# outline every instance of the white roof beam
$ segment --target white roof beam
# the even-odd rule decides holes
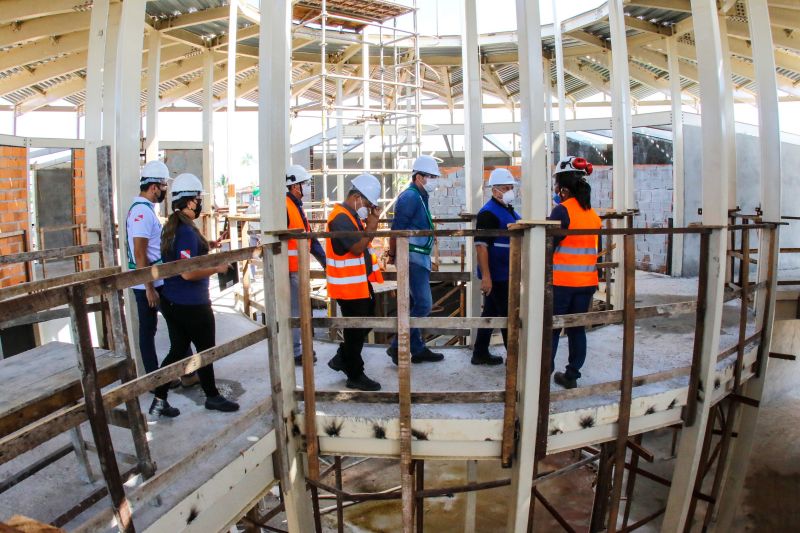
[[[800,32],[781,31],[777,31],[773,33],[773,44],[776,46],[790,49],[800,54]],[[739,39],[748,40],[750,39],[749,31],[747,23],[732,20],[728,20],[727,26],[728,30],[728,35]],[[773,22],[772,26],[777,26]]]
[[[11,46],[25,42],[49,37],[67,32],[82,30],[88,30],[90,23],[90,12],[75,12],[61,15],[53,15],[9,24],[0,28],[0,48]]]
[[[163,31],[180,29],[200,24],[211,22],[226,20],[229,18],[229,8],[225,6],[201,10],[191,13],[187,13],[164,19],[159,19],[153,22],[153,27],[157,30]]]
[[[769,7],[770,21],[771,26],[778,28],[795,30],[800,29],[800,11],[797,6],[792,9],[777,7]]]
[[[87,63],[87,51],[82,51],[62,57],[41,65],[34,69],[24,69],[19,73],[0,79],[0,96],[4,96],[8,94],[53,78],[78,71],[86,67]]]
[[[87,49],[89,34],[88,30],[81,30],[37,41],[0,54],[0,72],[19,65],[26,65],[47,58],[66,53],[70,53]]]
[[[171,90],[162,94],[161,107],[168,106],[179,100],[187,97],[203,90],[203,78],[199,77],[188,84]],[[251,58],[241,58],[236,65],[236,74],[238,75],[257,66],[258,61]],[[226,79],[226,70],[219,67],[219,65],[215,65],[214,84]]]
[[[577,31],[572,31],[566,34],[568,36],[574,38],[583,42],[601,49],[610,49],[610,44],[604,40],[588,32],[581,30],[575,30]]]
[[[592,68],[575,58],[565,58],[564,63],[564,67],[565,71],[574,77],[579,79],[599,91],[610,96],[611,93],[610,82]]]
[[[179,42],[201,48],[207,47],[209,43],[204,40],[201,36],[184,29],[178,29],[176,30],[166,31],[162,32],[163,37]]]
[[[2,10],[0,10],[0,25],[4,25],[9,23],[48,16],[57,15],[74,12],[85,6],[86,0],[6,0],[2,2]],[[111,0],[112,4],[120,0]]]
[[[17,108],[20,115],[37,109],[81,91],[85,88],[85,78],[76,77],[50,88],[19,103]]]
[[[690,0],[625,0],[625,5],[653,8],[665,9],[682,12],[691,13],[691,4]]]
[[[673,33],[672,27],[655,24],[649,21],[626,15],[624,18],[626,27],[658,35],[667,36],[671,36]]]

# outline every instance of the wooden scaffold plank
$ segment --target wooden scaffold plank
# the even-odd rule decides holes
[[[414,502],[413,493],[414,489],[412,467],[411,398],[410,339],[409,308],[410,300],[408,271],[409,265],[408,239],[402,237],[397,239],[396,269],[398,273],[397,296],[398,360],[400,445],[400,453],[403,533],[413,533]]]

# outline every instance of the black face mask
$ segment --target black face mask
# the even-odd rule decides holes
[[[167,191],[165,190],[160,190],[158,195],[156,199],[156,203],[160,203],[164,201],[166,197]]]
[[[197,198],[196,203],[194,210],[196,220],[200,216],[202,209],[202,200],[198,199]]]

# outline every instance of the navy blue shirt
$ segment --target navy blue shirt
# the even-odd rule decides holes
[[[209,278],[192,281],[186,280],[179,275],[165,279],[162,295],[166,297],[170,302],[181,305],[197,305],[210,304],[209,289]],[[202,242],[196,229],[185,224],[180,224],[177,229],[175,239],[169,254],[163,258],[165,263],[182,259],[188,259],[208,254],[208,248]]]
[[[568,229],[570,224],[570,220],[568,210],[564,206],[559,204],[554,207],[548,219],[554,221],[561,221],[561,229]],[[558,246],[565,237],[563,236],[554,236],[554,246]]]

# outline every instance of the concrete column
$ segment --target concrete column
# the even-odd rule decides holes
[[[545,276],[545,231],[543,227],[537,227],[528,231],[524,240],[522,282],[520,349],[518,373],[518,402],[519,436],[517,453],[513,460],[511,480],[511,496],[508,507],[507,532],[527,531],[534,465],[534,443],[536,437],[542,338],[542,324]],[[543,220],[546,215],[546,184],[549,178],[544,170],[546,157],[545,150],[544,92],[542,64],[541,31],[538,2],[529,0],[516,0],[519,55],[520,111],[520,124],[522,159],[522,187],[525,192],[523,196],[522,219]]]
[[[557,80],[558,114],[559,152],[559,159],[563,158],[568,155],[567,151],[566,114],[565,79],[561,21],[558,15],[557,0],[552,0],[553,25],[556,60]]]
[[[757,101],[759,116],[761,203],[764,219],[776,223],[780,218],[781,184],[781,154],[778,97],[768,4],[766,0],[748,0],[748,16],[757,86]],[[714,531],[732,531],[732,523],[740,504],[748,463],[756,436],[758,409],[743,404],[738,430],[738,437],[732,441],[731,464],[738,466],[728,470],[719,501],[719,511]],[[758,375],[751,378],[745,385],[743,394],[757,400],[761,399],[767,372],[768,357],[763,357]],[[768,256],[769,244],[763,233],[759,245],[759,256],[766,260],[759,261],[758,282],[767,281],[767,266],[771,263],[777,266],[777,255]],[[773,303],[757,328],[763,332],[762,342],[766,343],[762,353],[769,354],[775,307]],[[756,302],[756,309],[765,309],[765,290],[759,290]],[[774,278],[771,284],[773,296],[778,286]]]
[[[117,53],[118,39],[121,11],[121,3],[112,3],[109,7],[105,41],[106,45],[103,66],[103,77],[101,90],[102,98],[102,123],[101,127],[102,135],[101,143],[112,146],[112,167],[113,177],[116,184],[117,176],[116,166],[117,162],[113,154],[116,154],[116,100],[118,96],[116,92],[117,80]]]
[[[462,78],[463,82],[465,177],[466,212],[474,214],[483,206],[483,160],[482,105],[482,88],[478,41],[476,0],[464,0],[462,14]],[[480,316],[481,299],[478,282],[474,281],[467,286],[467,316]],[[467,238],[466,272],[474,272],[476,262],[473,238]]]
[[[719,68],[723,60],[722,41],[715,0],[691,0],[696,43],[702,110],[701,116],[703,197],[702,202],[703,216],[702,223],[708,225],[725,225],[727,221],[727,205],[720,202],[720,198],[727,198],[728,190],[726,148],[725,144],[730,110],[724,103],[727,84],[723,70]],[[710,239],[706,309],[699,374],[700,378],[696,419],[693,425],[682,429],[669,496],[661,530],[666,533],[683,530],[689,518],[688,511],[697,474],[706,426],[709,416],[719,342],[724,292],[727,231],[713,230]]]
[[[273,1],[261,3],[261,23],[259,37],[259,109],[258,114],[259,150],[259,182],[262,198],[260,205],[262,231],[280,230],[287,227],[285,204],[285,180],[274,178],[284,176],[290,154],[289,131],[291,24],[291,1]],[[274,421],[278,438],[279,474],[284,496],[288,530],[294,532],[305,532],[314,530],[309,498],[307,494],[301,440],[292,432],[293,416],[299,410],[293,395],[296,384],[288,306],[276,304],[289,301],[287,246],[271,235],[262,235],[262,241],[267,248],[282,250],[272,258],[265,256],[264,286],[267,323],[273,333],[269,341],[270,377],[273,394]]]
[[[210,193],[210,201],[204,202],[203,207],[204,212],[209,215],[212,209],[214,200],[214,156],[213,123],[214,97],[213,92],[214,71],[215,65],[213,51],[206,49],[203,53],[203,68],[202,72],[203,82],[202,128],[203,172],[202,181],[204,189]],[[207,238],[212,238],[211,223],[205,229]]]
[[[364,116],[368,115],[369,101],[370,82],[368,81],[370,77],[369,44],[367,40],[367,28],[365,27],[362,34],[363,41],[362,48],[362,75],[365,81],[362,82],[362,105],[365,110]],[[371,154],[369,146],[370,133],[369,130],[370,123],[366,118],[363,122],[363,142],[362,146],[363,152],[363,169],[366,171],[371,168]]]
[[[159,148],[158,137],[158,122],[159,96],[160,73],[161,53],[161,32],[152,29],[148,37],[148,64],[147,68],[148,78],[146,117],[146,138],[145,142],[146,160],[151,161],[158,159]]]
[[[228,36],[229,40],[227,55],[227,95],[226,116],[227,120],[226,165],[226,173],[229,185],[234,185],[234,144],[233,139],[235,135],[236,129],[235,121],[236,117],[235,111],[236,105],[236,78],[237,42],[238,0],[230,0],[229,7]],[[234,215],[237,213],[233,212],[230,214]]]
[[[612,51],[611,90],[613,150],[613,207],[615,211],[624,211],[634,208],[633,161],[632,134],[628,58],[626,32],[622,0],[609,0],[608,4]],[[617,245],[612,255],[612,260],[620,265],[615,270],[614,277],[615,281],[612,285],[612,303],[615,309],[619,309],[623,306],[622,274],[624,267],[623,249],[621,236],[612,239]]]
[[[673,141],[673,222],[676,227],[685,226],[684,185],[685,181],[684,170],[682,92],[680,81],[679,56],[677,49],[677,41],[672,37],[666,37],[665,42],[668,55],[668,63],[670,87]],[[672,275],[678,277],[682,275],[684,248],[684,235],[678,234],[673,236]]]
[[[553,161],[555,151],[553,145],[554,137],[552,131],[552,85],[550,76],[551,68],[550,60],[543,58],[543,73],[544,79],[545,109],[546,152],[546,169],[549,174],[555,161]],[[548,198],[552,196],[552,180],[548,180]]]
[[[726,124],[723,156],[727,159],[726,176],[728,183],[728,195],[727,208],[731,210],[735,209],[739,206],[737,195],[736,157],[733,85],[731,75],[731,59],[727,34],[727,18],[724,12],[718,12],[718,17],[721,35],[725,37],[721,41],[722,59],[721,65],[725,82],[725,97],[724,101]]]
[[[341,108],[337,108],[336,114],[337,118],[337,140],[336,163],[338,169],[344,169],[344,127],[343,112]],[[336,196],[337,202],[343,202],[345,198],[345,186],[344,181],[345,175],[341,173],[337,175],[337,191]],[[336,105],[340,106],[344,105],[343,90],[343,79],[336,79]],[[341,74],[341,67],[337,67],[337,73]],[[325,193],[326,197],[328,193],[326,189]]]

